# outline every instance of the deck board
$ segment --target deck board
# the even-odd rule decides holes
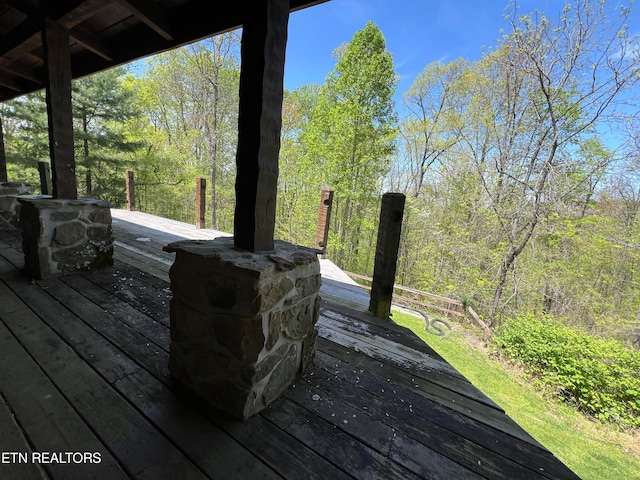
[[[370,478],[393,479],[574,479],[578,478],[418,337],[405,328],[367,315],[366,297],[333,263],[325,262],[322,274],[326,286],[322,296],[316,359],[312,369],[268,408],[246,421],[236,421],[207,406],[173,382],[168,372],[169,345],[170,255],[161,250],[163,243],[190,236],[200,238],[219,234],[133,212],[114,211],[115,266],[33,283],[18,273],[23,263],[20,238],[14,233],[0,232],[0,445],[1,451],[101,452],[101,464],[0,464],[0,479],[151,478],[325,479]]]

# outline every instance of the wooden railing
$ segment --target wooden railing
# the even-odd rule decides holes
[[[426,309],[440,312],[446,315],[450,315],[465,318],[469,317],[486,331],[490,331],[489,327],[471,307],[458,300],[453,299],[412,288],[395,284],[394,289],[393,300],[399,304],[421,309]],[[371,290],[372,277],[345,271],[347,275],[357,281],[360,286],[367,291]]]

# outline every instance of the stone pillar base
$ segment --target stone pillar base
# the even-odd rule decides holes
[[[80,198],[76,200],[53,199],[49,196],[37,195],[30,195],[17,198],[21,205],[20,225],[22,229],[23,247],[25,258],[25,274],[32,278],[44,279],[77,271],[97,269],[113,264],[112,220],[109,202],[90,198]]]
[[[18,195],[28,195],[30,185],[20,182],[0,182],[0,230],[19,230],[19,224],[20,206],[18,199]]]
[[[232,237],[207,241],[192,240],[175,242],[165,247],[165,251],[176,252],[176,259],[170,271],[172,290],[170,372],[175,379],[204,398],[214,407],[238,418],[245,419],[258,412],[275,399],[303,373],[309,369],[315,355],[316,324],[319,308],[320,268],[317,256],[312,250],[276,240],[274,253],[253,253],[235,249]]]

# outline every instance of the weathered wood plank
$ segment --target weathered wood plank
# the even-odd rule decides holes
[[[312,412],[293,402],[286,399],[282,399],[264,411],[264,415],[283,429],[325,457],[330,459],[338,465],[348,474],[357,479],[369,479],[382,478],[390,480],[416,480],[420,477],[405,469],[370,447],[355,440],[352,436],[317,416]],[[439,479],[451,478],[435,474],[432,478]]]
[[[65,397],[92,430],[96,432],[129,474],[141,478],[171,478],[175,477],[195,479],[206,478],[190,461],[127,402],[102,378],[78,356],[74,350],[28,309],[26,308],[3,314],[4,322],[59,390],[65,392]]]
[[[530,437],[519,438],[510,431],[505,431],[487,423],[470,418],[459,412],[425,398],[417,391],[391,384],[391,378],[381,377],[362,367],[356,367],[327,353],[325,347],[316,355],[316,365],[327,373],[327,381],[323,383],[309,379],[309,383],[341,392],[341,397],[348,400],[351,396],[349,387],[343,384],[349,384],[358,395],[367,400],[366,404],[368,409],[375,410],[389,419],[393,425],[404,425],[421,435],[420,430],[433,430],[432,424],[436,426],[435,430],[444,429],[528,468],[532,468],[547,478],[558,479],[577,479],[575,475],[561,463],[555,460],[550,452]],[[541,466],[545,471],[538,470]]]
[[[246,447],[220,428],[151,374],[143,369],[139,369],[134,373],[115,382],[114,387],[176,444],[211,478],[221,477],[241,480],[274,479],[283,478],[264,463],[262,459],[250,452]]]
[[[438,385],[419,379],[409,371],[402,370],[374,359],[362,353],[358,353],[350,348],[333,342],[322,337],[318,337],[317,344],[320,351],[325,352],[336,358],[370,373],[381,379],[387,379],[407,391],[412,391],[433,403],[445,406],[467,417],[508,433],[513,436],[529,442],[539,447],[541,445],[518,426],[515,422],[498,410],[467,398]]]
[[[5,362],[11,359],[11,365],[5,364],[0,370],[0,383],[3,393],[19,420],[22,428],[34,450],[40,452],[98,452],[102,461],[98,464],[87,463],[81,464],[59,463],[47,464],[46,469],[54,478],[92,478],[109,480],[129,478],[115,459],[111,455],[108,448],[101,442],[60,392],[56,385],[46,376],[38,365],[19,343],[26,336],[31,337],[35,347],[40,350],[47,341],[37,335],[38,330],[37,321],[26,306],[11,294],[5,284],[0,281],[0,296],[3,300],[3,322],[0,322],[0,351]],[[16,339],[5,324],[18,324],[18,329],[25,334]]]
[[[139,270],[125,264],[116,262],[113,267],[105,270],[109,275],[88,273],[82,276],[114,295],[123,302],[127,303],[165,326],[169,326],[169,305],[171,294],[168,283],[162,283],[163,287],[159,288],[151,282],[155,280],[161,281],[155,277],[148,275],[143,277],[139,275]]]
[[[47,476],[40,464],[33,462],[31,458],[31,448],[20,427],[17,423],[14,413],[10,409],[1,393],[0,394],[0,453],[3,457],[0,461],[0,478],[16,480],[35,480],[39,479],[46,480]],[[3,368],[13,368],[13,366],[9,366],[3,365]],[[27,456],[26,460],[23,455]]]
[[[425,362],[423,365],[461,379],[465,378],[427,344],[418,338],[411,330],[402,328],[403,330],[386,328],[369,321],[371,317],[363,317],[357,318],[351,315],[332,309],[321,307],[320,316],[322,322],[338,330],[366,337],[381,342],[379,346],[385,345],[387,350],[403,355],[417,363]]]
[[[348,425],[355,423],[362,432],[358,435],[356,430],[349,432],[366,443],[368,437],[375,436],[376,427],[375,422],[383,422],[394,431],[394,444],[389,450],[389,456],[401,464],[413,466],[415,472],[424,475],[435,469],[439,471],[450,471],[450,478],[468,478],[464,471],[459,471],[461,466],[485,478],[498,479],[521,479],[544,478],[546,474],[527,467],[531,462],[529,458],[524,465],[509,458],[511,454],[505,455],[497,453],[484,445],[485,439],[480,436],[479,441],[472,441],[429,420],[426,429],[423,420],[416,422],[417,416],[412,404],[407,402],[411,397],[406,390],[387,382],[385,390],[392,391],[395,396],[406,400],[398,405],[390,405],[386,398],[345,381],[341,376],[326,370],[315,370],[313,377],[307,377],[304,381],[306,385],[298,383],[294,393],[295,398],[287,392],[293,399],[302,399],[306,396],[315,394],[319,400],[311,403],[325,419],[336,418],[337,427],[346,428],[340,424],[342,418],[349,419]],[[447,465],[453,461],[458,467]],[[326,413],[322,414],[321,409],[327,409]]]
[[[14,287],[21,297],[30,302],[39,315],[48,322],[54,323],[59,322],[60,315],[70,316],[69,312],[82,319],[85,323],[121,349],[126,353],[139,361],[143,366],[161,377],[168,375],[168,355],[166,351],[167,345],[158,345],[154,343],[146,336],[140,333],[103,308],[89,301],[82,295],[63,283],[61,279],[57,278],[39,282],[39,286],[51,296],[49,300],[41,295],[39,289],[20,288]],[[67,311],[66,315],[54,302],[60,303]]]
[[[331,327],[331,323],[326,320],[317,324],[318,330],[321,337],[347,348],[352,351],[361,353],[371,358],[384,363],[403,371],[411,372],[415,384],[424,383],[425,390],[433,390],[464,405],[470,402],[478,402],[502,412],[494,403],[467,381],[457,376],[450,375],[447,371],[443,371],[444,366],[425,355],[411,358],[410,353],[407,349],[394,350],[394,344],[383,339],[346,331]],[[450,390],[448,394],[442,389]]]
[[[156,345],[166,350],[170,343],[170,332],[167,326],[154,320],[144,313],[119,299],[114,295],[101,288],[90,281],[86,278],[78,275],[74,275],[59,279],[64,283],[97,305],[103,310],[127,325],[148,339]]]
[[[127,263],[150,275],[154,276],[168,282],[169,280],[168,268],[164,268],[164,265],[151,259],[146,259],[137,255],[129,253],[126,249],[116,249],[113,256],[114,260],[120,262]]]
[[[428,478],[437,472],[444,478],[485,478],[473,473],[476,465],[464,466],[460,464],[460,460],[468,462],[464,457],[451,449],[446,443],[456,436],[448,432],[448,438],[444,436],[434,437],[443,431],[430,433],[428,445],[422,437],[420,442],[406,434],[408,428],[403,424],[390,417],[384,406],[380,410],[376,397],[365,393],[362,389],[351,388],[344,382],[337,382],[333,376],[315,369],[313,377],[308,377],[286,392],[287,397],[299,404],[304,405],[326,421],[382,454],[387,455],[398,464],[398,468],[407,468],[419,476]],[[449,457],[453,457],[457,461],[452,461]]]

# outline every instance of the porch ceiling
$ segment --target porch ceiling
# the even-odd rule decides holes
[[[240,27],[254,9],[254,0],[236,0],[232,2],[211,0],[0,0],[0,102],[8,100],[44,88],[44,71],[42,39],[42,13],[70,31],[71,65],[73,78],[81,77]],[[322,3],[328,0],[289,0],[292,11]]]

